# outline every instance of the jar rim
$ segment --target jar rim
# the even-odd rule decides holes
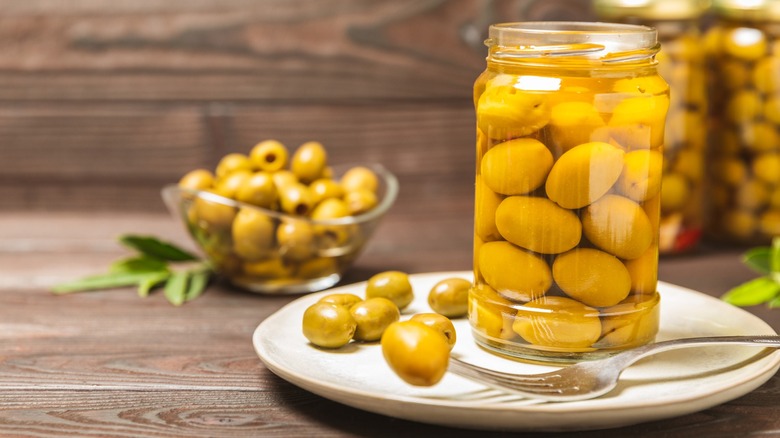
[[[537,21],[533,22],[513,22],[493,24],[489,29],[489,38],[484,42],[490,49],[492,58],[497,58],[567,57],[581,59],[595,59],[617,61],[631,59],[651,58],[658,50],[657,32],[654,28],[644,25],[598,22]]]

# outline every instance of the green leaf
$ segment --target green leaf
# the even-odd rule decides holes
[[[179,306],[183,304],[186,297],[187,285],[190,275],[186,272],[177,272],[172,274],[166,283],[164,291],[164,294],[168,301],[175,306]]]
[[[147,297],[152,289],[156,286],[169,278],[171,274],[167,271],[163,272],[159,272],[148,276],[138,283],[138,293],[139,297]]]
[[[129,286],[137,284],[150,275],[148,272],[142,273],[127,273],[122,272],[118,273],[112,273],[96,275],[87,277],[73,281],[57,285],[51,290],[56,294],[63,294],[67,293]]]
[[[756,271],[763,274],[768,274],[771,272],[770,261],[772,250],[768,247],[757,247],[749,250],[743,255],[743,261],[747,266]]]
[[[730,290],[725,294],[721,298],[725,301],[737,306],[751,306],[767,302],[774,299],[780,292],[780,284],[767,277],[760,277],[760,278],[744,283]]]
[[[127,272],[125,273],[142,272],[168,272],[168,267],[166,262],[157,258],[142,255],[142,256],[133,257],[117,261],[112,264],[109,269],[109,272],[116,273]]]
[[[185,297],[185,301],[190,301],[200,296],[205,289],[207,285],[210,276],[209,272],[193,272],[191,276],[189,284]]]
[[[776,237],[772,241],[771,253],[770,264],[770,269],[772,273],[780,273],[780,238]]]
[[[137,250],[147,256],[154,257],[162,260],[173,261],[197,261],[198,257],[170,243],[162,241],[150,236],[128,235],[122,235],[119,240],[124,245]]]
[[[769,301],[768,306],[770,308],[776,308],[780,307],[780,295],[779,295],[773,299],[774,300]]]

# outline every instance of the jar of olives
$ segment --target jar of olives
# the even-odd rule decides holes
[[[660,75],[670,84],[670,103],[665,130],[659,249],[660,254],[670,254],[686,252],[695,248],[702,234],[702,226],[705,147],[707,143],[707,89],[705,75],[705,56],[701,48],[700,17],[710,4],[707,0],[596,0],[594,4],[597,14],[603,19],[633,24],[643,24],[656,28],[663,50],[656,55]]]
[[[715,25],[706,33],[705,46],[712,68],[711,86],[712,118],[714,127],[712,160],[709,164],[709,220],[706,226],[708,235],[714,239],[744,244],[766,244],[774,236],[780,235],[780,0],[715,0],[712,5],[717,18]]]
[[[652,341],[657,333],[659,320],[659,297],[656,291],[664,125],[669,102],[668,84],[658,75],[654,57],[659,49],[656,31],[650,27],[622,24],[551,22],[497,24],[489,28],[487,67],[475,82],[474,97],[477,120],[474,255],[474,285],[469,296],[469,318],[477,343],[501,353],[534,360],[567,361],[596,358]]]

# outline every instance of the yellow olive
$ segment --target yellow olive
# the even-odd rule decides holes
[[[399,271],[385,271],[371,277],[368,281],[366,287],[366,298],[382,297],[390,300],[394,303],[402,310],[408,306],[413,300],[414,296],[412,284],[410,282],[407,274]]]
[[[420,313],[412,316],[409,320],[419,322],[440,332],[446,339],[451,350],[456,343],[457,337],[455,328],[451,321],[447,317],[437,313]]]
[[[278,171],[284,169],[287,164],[288,156],[288,152],[285,146],[280,142],[276,140],[265,140],[255,145],[250,151],[249,158],[254,167],[263,171],[272,172]]]
[[[357,329],[353,337],[355,340],[366,341],[376,341],[380,339],[388,326],[400,319],[400,312],[397,306],[391,301],[385,298],[379,297],[374,297],[357,303],[350,307],[350,312],[357,324]]]
[[[502,197],[493,191],[484,183],[484,179],[481,175],[477,175],[475,189],[475,233],[481,238],[488,241],[502,239],[496,226],[495,216],[495,212],[502,200]]]
[[[750,179],[741,186],[738,189],[735,197],[736,205],[746,210],[752,211],[759,210],[768,204],[770,193],[768,189],[764,183],[755,179]]]
[[[378,201],[377,197],[374,192],[366,189],[360,189],[347,192],[344,196],[344,201],[346,204],[351,215],[358,215],[369,211],[377,205]]]
[[[685,177],[678,173],[671,172],[663,176],[661,187],[661,210],[665,213],[683,210],[689,202],[691,191],[689,184]]]
[[[468,295],[472,285],[470,281],[460,278],[453,277],[444,279],[436,283],[429,292],[428,297],[428,303],[432,310],[440,314],[449,318],[456,318],[466,315],[468,306]]]
[[[513,330],[529,343],[539,347],[546,347],[557,351],[566,350],[580,350],[588,348],[599,339],[602,330],[598,310],[569,298],[554,296],[544,296],[519,307],[513,326]]]
[[[665,95],[647,95],[649,96],[627,98],[619,102],[613,109],[612,116],[608,124],[612,137],[623,147],[627,150],[644,149],[657,147],[663,144],[665,119],[669,104],[669,98]]]
[[[318,302],[324,302],[342,306],[344,306],[349,309],[356,304],[361,302],[364,300],[358,296],[354,294],[346,293],[338,293],[334,294],[329,294],[321,298]]]
[[[246,182],[252,175],[250,171],[244,170],[237,170],[218,180],[215,184],[214,192],[221,196],[233,199],[236,199],[239,189],[243,187]]]
[[[758,91],[765,94],[771,94],[780,91],[780,57],[776,54],[773,56],[764,58],[759,60],[755,65],[752,74],[753,84]]]
[[[293,273],[291,268],[285,264],[280,258],[275,257],[269,259],[253,262],[247,262],[243,263],[243,272],[250,276],[257,277],[278,279],[290,277]]]
[[[634,294],[643,295],[651,295],[657,292],[658,262],[658,258],[659,248],[655,245],[651,245],[641,256],[635,259],[626,261],[625,265],[631,277],[631,289]]]
[[[392,370],[407,383],[418,386],[431,386],[439,382],[444,375],[448,367],[450,352],[449,344],[444,336],[436,330],[416,321],[404,321],[391,324],[385,331],[381,339],[382,352],[385,359]]]
[[[325,348],[338,348],[349,343],[355,333],[357,325],[348,308],[341,306],[328,303],[319,302],[308,307],[304,313],[303,318],[302,327],[304,336],[313,344]]]
[[[311,216],[313,220],[321,220],[334,219],[349,216],[349,209],[345,202],[339,199],[334,198],[330,198],[323,201],[313,209]]]
[[[297,276],[305,279],[320,278],[339,273],[339,269],[337,261],[331,257],[319,257],[304,261],[299,266],[297,272]]]
[[[495,215],[496,226],[502,236],[511,243],[538,253],[549,254],[556,254],[570,250],[578,244],[581,238],[581,224],[576,214],[569,210],[560,207],[548,199],[539,197],[517,196],[510,196],[503,200],[497,209]]]
[[[763,121],[743,123],[740,127],[741,138],[745,147],[751,151],[760,152],[771,152],[780,149],[780,135],[773,124]]]
[[[587,248],[578,248],[557,256],[552,267],[553,278],[556,283],[568,296],[589,306],[602,307],[615,305],[627,297],[631,287],[631,278],[629,272],[621,261],[615,257],[599,250]]]
[[[372,170],[366,167],[360,166],[356,166],[346,171],[340,181],[341,186],[345,192],[355,191],[361,189],[368,190],[372,192],[376,192],[378,185],[378,178]]]
[[[196,190],[205,190],[209,189],[213,186],[215,179],[213,174],[209,170],[203,169],[195,169],[184,175],[180,180],[178,184],[178,187]]]
[[[285,220],[277,227],[276,234],[276,238],[279,254],[288,260],[298,261],[302,261],[310,257],[315,252],[315,236],[313,228],[308,222],[301,220]]]
[[[519,90],[513,86],[490,86],[480,96],[477,106],[477,127],[490,138],[508,138],[528,135],[543,128],[550,119],[550,108],[545,94]]]
[[[281,209],[284,212],[293,215],[303,216],[308,214],[312,211],[313,203],[311,194],[307,186],[299,183],[293,183],[279,188],[279,197]]]
[[[554,142],[559,149],[561,153],[567,151],[577,145],[589,142],[592,134],[596,129],[603,127],[605,123],[597,109],[589,102],[569,101],[552,106],[550,124]]]
[[[287,186],[293,184],[299,183],[298,178],[291,171],[287,170],[280,170],[272,173],[272,177],[277,190],[281,190],[282,188]]]
[[[764,104],[762,109],[765,119],[775,124],[776,125],[780,125],[780,96],[776,95],[768,98]]]
[[[594,245],[611,254],[623,259],[633,259],[642,255],[652,243],[654,234],[653,228],[647,214],[638,204],[624,197],[609,194],[587,207],[582,214],[583,233]]]
[[[536,298],[545,294],[552,284],[552,275],[549,267],[545,261],[539,257],[520,249],[508,242],[487,242],[480,247],[478,259],[478,267],[481,275],[490,286],[503,296],[515,301],[526,301]]]
[[[722,49],[724,53],[730,56],[744,60],[754,61],[764,56],[767,50],[767,44],[766,37],[762,31],[758,29],[746,27],[736,27],[725,32],[722,37]]]
[[[769,210],[760,215],[759,221],[759,231],[765,235],[770,236],[776,236],[780,235],[780,210]]]
[[[309,186],[313,202],[316,205],[327,199],[334,198],[340,198],[344,195],[344,191],[341,185],[332,179],[322,178],[312,182]]]
[[[780,182],[780,153],[766,153],[755,157],[752,163],[752,169],[755,176],[760,180],[770,185],[777,186]]]
[[[758,226],[757,219],[753,213],[740,210],[731,210],[725,212],[722,217],[722,225],[727,234],[730,236],[742,239],[750,238],[755,232]]]
[[[239,153],[230,153],[221,158],[216,168],[215,174],[218,179],[221,179],[234,172],[239,171],[251,172],[253,169],[252,165],[248,157]]]
[[[628,348],[645,344],[653,340],[658,330],[659,324],[659,317],[658,294],[653,297],[639,301],[634,301],[634,297],[630,297],[621,303],[603,310],[604,317],[602,319],[602,337],[596,345],[601,348],[610,347]]]
[[[562,207],[570,209],[575,209],[583,207],[602,197],[618,179],[623,169],[624,152],[620,149],[607,143],[599,142],[592,142],[577,146],[564,153],[553,166],[546,181],[546,192],[549,198]]]
[[[513,307],[514,303],[501,296],[494,290],[488,286],[483,284],[475,287],[469,297],[469,309],[468,314],[470,323],[474,329],[480,332],[487,337],[506,340],[516,337],[517,335],[512,329],[512,325],[516,311]]]
[[[274,247],[274,223],[272,219],[261,211],[251,208],[241,208],[236,216],[232,226],[232,236],[234,244],[234,250],[237,255],[249,261],[253,261],[269,257]]]
[[[242,185],[236,190],[236,200],[265,208],[272,209],[277,200],[278,193],[271,174],[266,172],[256,172],[244,180]]]
[[[638,202],[644,201],[657,195],[661,189],[662,168],[663,156],[660,152],[652,150],[638,150],[627,153],[624,157],[624,165],[623,170],[617,183],[618,188],[622,194],[631,199]]]
[[[744,90],[733,95],[726,105],[725,114],[729,121],[740,124],[749,122],[757,117],[760,113],[762,108],[761,103],[761,99],[757,92],[750,90]]]
[[[482,179],[489,188],[495,192],[507,195],[524,194],[532,191],[541,186],[553,165],[553,155],[545,145],[537,140],[528,138],[522,138],[501,143],[488,150],[483,157],[480,164]]]
[[[320,245],[325,248],[333,248],[347,245],[350,241],[358,236],[359,231],[354,224],[342,224],[338,225],[316,225],[314,230],[319,240]],[[342,200],[334,198],[330,198],[321,202],[314,210],[310,217],[315,220],[324,220],[335,219],[349,216],[349,210],[346,204]]]
[[[713,175],[719,180],[729,186],[739,186],[746,180],[748,172],[747,167],[741,159],[737,158],[732,158],[724,157],[717,160],[713,164]],[[662,192],[664,185],[662,181]]]
[[[230,227],[236,214],[235,207],[218,202],[210,200],[202,196],[198,196],[195,200],[193,205],[194,215],[199,222],[203,222],[205,227],[212,231],[219,229]]]
[[[317,179],[322,177],[323,172],[327,164],[327,154],[322,144],[318,142],[311,141],[303,144],[295,151],[291,161],[291,170],[302,183],[309,183]]]

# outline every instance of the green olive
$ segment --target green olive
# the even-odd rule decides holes
[[[304,336],[313,344],[325,348],[338,348],[350,342],[356,330],[357,325],[349,310],[346,307],[328,303],[318,302],[307,308],[303,316],[302,328]]]
[[[253,174],[246,179],[236,192],[236,200],[255,205],[264,208],[271,208],[276,204],[278,194],[271,173],[261,171]]]
[[[361,214],[369,211],[377,205],[378,201],[376,194],[372,191],[365,189],[360,189],[348,192],[344,197],[344,202],[347,204],[350,214],[355,215]]]
[[[196,190],[205,190],[210,188],[213,186],[215,179],[214,175],[208,170],[204,169],[196,169],[189,172],[182,177],[178,184],[178,187]]]
[[[321,203],[323,200],[333,198],[340,198],[344,195],[344,191],[341,185],[332,179],[321,178],[312,182],[309,187],[313,197],[313,201],[315,205]]]
[[[315,220],[323,220],[334,219],[349,216],[349,209],[345,202],[339,199],[334,198],[330,198],[324,200],[312,210],[311,218]]]
[[[265,140],[254,146],[250,152],[249,158],[251,162],[256,168],[264,171],[273,172],[281,170],[286,166],[288,158],[288,152],[285,146],[280,142],[276,140]]]
[[[430,327],[441,333],[446,339],[451,350],[453,348],[457,340],[456,332],[453,324],[447,317],[436,313],[420,313],[412,316],[410,320],[422,323],[429,327]]]
[[[340,270],[337,261],[332,257],[319,257],[317,258],[309,259],[299,265],[297,272],[297,276],[301,278],[309,279],[326,277],[335,274]]]
[[[218,202],[210,200],[202,196],[198,196],[195,200],[193,206],[193,215],[197,223],[213,232],[219,229],[223,229],[229,228],[236,214],[235,207]]]
[[[272,219],[261,211],[253,208],[241,208],[233,221],[232,229],[233,247],[236,254],[248,261],[253,261],[265,258],[270,256],[274,245],[274,224]]]
[[[291,170],[301,182],[309,183],[321,177],[327,164],[327,155],[323,146],[318,142],[311,141],[303,144],[295,152],[291,161]]]
[[[528,342],[540,347],[552,347],[557,351],[574,350],[588,348],[599,339],[602,331],[601,323],[596,309],[569,298],[554,296],[544,296],[519,307],[512,329]]]
[[[215,173],[218,179],[223,178],[232,173],[238,171],[242,171],[251,172],[253,169],[251,162],[247,156],[239,153],[230,153],[221,158],[216,168]]]
[[[242,264],[242,269],[245,274],[255,277],[279,279],[290,277],[292,273],[292,269],[285,264],[283,260],[277,257],[254,262],[246,262]]]
[[[314,237],[314,232],[312,227],[308,222],[300,220],[284,220],[278,227],[276,231],[276,236],[279,252],[286,260],[301,261],[310,257],[315,250]]]
[[[385,331],[381,339],[382,352],[385,359],[392,370],[407,383],[419,386],[432,386],[440,381],[448,368],[450,353],[449,345],[445,337],[439,332],[417,321],[405,321],[392,323]]]
[[[273,181],[277,188],[277,190],[280,190],[284,187],[289,185],[294,184],[299,182],[297,177],[291,171],[287,170],[280,170],[272,174]]]
[[[544,144],[537,140],[529,138],[520,138],[498,144],[487,151],[481,160],[480,169],[482,178],[487,186],[496,193],[507,195],[518,195],[528,193],[540,187],[544,182],[553,165],[554,158],[551,152]]]
[[[344,293],[336,293],[327,295],[320,299],[319,302],[324,302],[333,304],[343,306],[349,309],[356,304],[364,301],[360,297],[354,294]]]
[[[507,242],[489,242],[482,245],[479,250],[477,259],[479,271],[485,282],[503,296],[515,301],[528,301],[544,295],[552,285],[552,276],[550,268],[546,261]]]
[[[368,190],[372,192],[376,192],[378,185],[378,179],[375,173],[369,168],[361,166],[357,166],[350,169],[345,172],[340,181],[341,185],[346,193],[347,192],[363,189]]]
[[[437,282],[430,291],[428,297],[428,303],[432,310],[448,318],[455,318],[464,316],[467,312],[468,302],[468,295],[472,285],[470,281],[460,278],[448,278]]]
[[[413,300],[414,296],[412,287],[407,274],[399,271],[386,271],[373,276],[368,280],[366,288],[366,298],[381,297],[387,298],[393,302],[402,310],[408,306]]]
[[[357,324],[357,328],[353,337],[355,340],[368,341],[375,341],[379,340],[387,327],[394,322],[398,321],[400,317],[400,312],[397,306],[391,301],[385,298],[375,297],[355,304],[350,308],[350,312]]]
[[[312,196],[307,186],[299,183],[294,183],[279,188],[279,197],[281,209],[284,212],[293,215],[303,216],[310,213],[313,205]]]
[[[247,170],[237,170],[218,180],[215,185],[214,192],[221,196],[233,199],[236,199],[238,191],[243,187],[246,182],[251,176],[251,172]]]

